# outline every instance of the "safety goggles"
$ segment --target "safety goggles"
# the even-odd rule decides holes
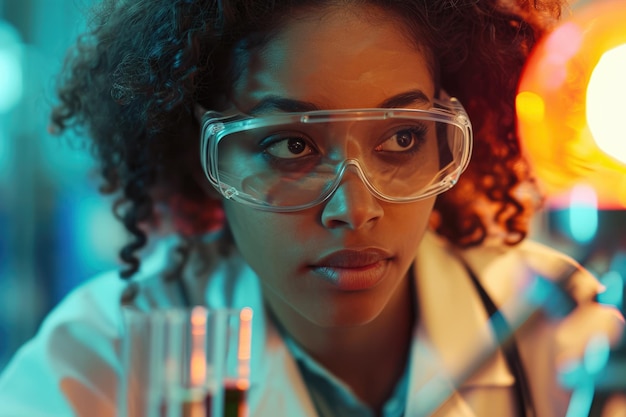
[[[433,106],[426,110],[380,108],[318,111],[294,113],[280,113],[255,117],[240,114],[226,117],[214,112],[207,112],[203,117],[201,139],[201,162],[208,180],[224,197],[259,209],[281,212],[302,210],[317,205],[329,198],[340,185],[348,170],[359,176],[371,193],[379,199],[390,202],[411,202],[437,195],[452,187],[469,163],[472,145],[472,130],[468,116],[458,100],[451,98],[444,100],[434,100]]]

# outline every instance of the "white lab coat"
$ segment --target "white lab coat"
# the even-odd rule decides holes
[[[513,380],[501,354],[496,352],[482,369],[455,389],[454,373],[471,363],[473,355],[494,341],[486,321],[487,315],[458,257],[462,257],[474,271],[495,302],[509,312],[509,321],[515,322],[524,309],[523,294],[533,281],[529,268],[549,279],[557,277],[572,261],[541,245],[528,241],[510,249],[484,247],[461,251],[452,249],[432,233],[427,233],[416,257],[415,265],[420,322],[416,330],[412,348],[406,417],[433,414],[438,417],[482,417],[507,415]],[[121,329],[120,296],[125,284],[114,271],[92,279],[74,291],[47,317],[37,335],[17,353],[0,378],[0,417],[115,417],[116,382],[120,371],[119,349]],[[251,390],[249,394],[250,417],[315,417],[316,413],[294,360],[277,331],[264,317],[258,278],[236,254],[219,262],[204,280],[195,279],[193,294],[204,294],[204,301],[211,306],[251,306],[255,311]],[[569,339],[554,331],[556,323],[540,318],[518,335],[519,349],[526,367],[538,417],[560,417],[565,415],[569,396],[556,382],[554,359],[562,347],[560,341]],[[160,308],[179,304],[172,284],[166,284],[159,276],[166,263],[169,242],[160,246],[144,264],[138,279],[142,288],[135,304],[142,309]],[[601,286],[585,271],[578,271],[567,286],[577,300],[591,299]],[[430,409],[433,400],[446,401],[442,407]]]

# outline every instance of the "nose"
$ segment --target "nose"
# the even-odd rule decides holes
[[[333,229],[338,228],[347,228],[353,230],[357,230],[375,224],[377,220],[383,216],[383,208],[377,198],[371,193],[354,168],[348,168],[344,174],[341,182],[338,187],[324,204],[322,214],[322,222],[325,227]]]

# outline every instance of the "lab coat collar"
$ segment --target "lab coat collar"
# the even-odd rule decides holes
[[[407,403],[407,415],[416,416],[436,415],[447,416],[454,410],[454,416],[475,416],[473,412],[457,391],[464,388],[493,387],[506,387],[514,384],[514,379],[501,352],[495,348],[495,339],[488,323],[488,316],[463,263],[474,265],[497,257],[498,253],[491,253],[487,250],[476,253],[469,261],[463,252],[453,248],[431,233],[427,233],[419,249],[414,266],[419,317],[411,355],[411,378]],[[488,283],[489,287],[483,283],[489,293],[505,294],[509,291],[506,279]],[[471,358],[480,358],[485,347],[490,347],[497,352],[489,358],[483,359],[484,365],[479,369],[473,369]]]

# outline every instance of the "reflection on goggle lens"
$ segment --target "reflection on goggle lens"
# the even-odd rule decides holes
[[[453,99],[447,102],[436,101],[437,108],[426,110],[388,109],[364,109],[275,114],[261,117],[252,117],[241,115],[226,117],[205,117],[202,134],[202,163],[208,179],[225,197],[262,209],[276,211],[295,211],[316,205],[328,198],[340,184],[345,173],[350,170],[357,174],[376,197],[389,202],[406,202],[418,200],[441,193],[454,185],[467,165],[471,151],[472,135],[469,119],[459,102]]]

